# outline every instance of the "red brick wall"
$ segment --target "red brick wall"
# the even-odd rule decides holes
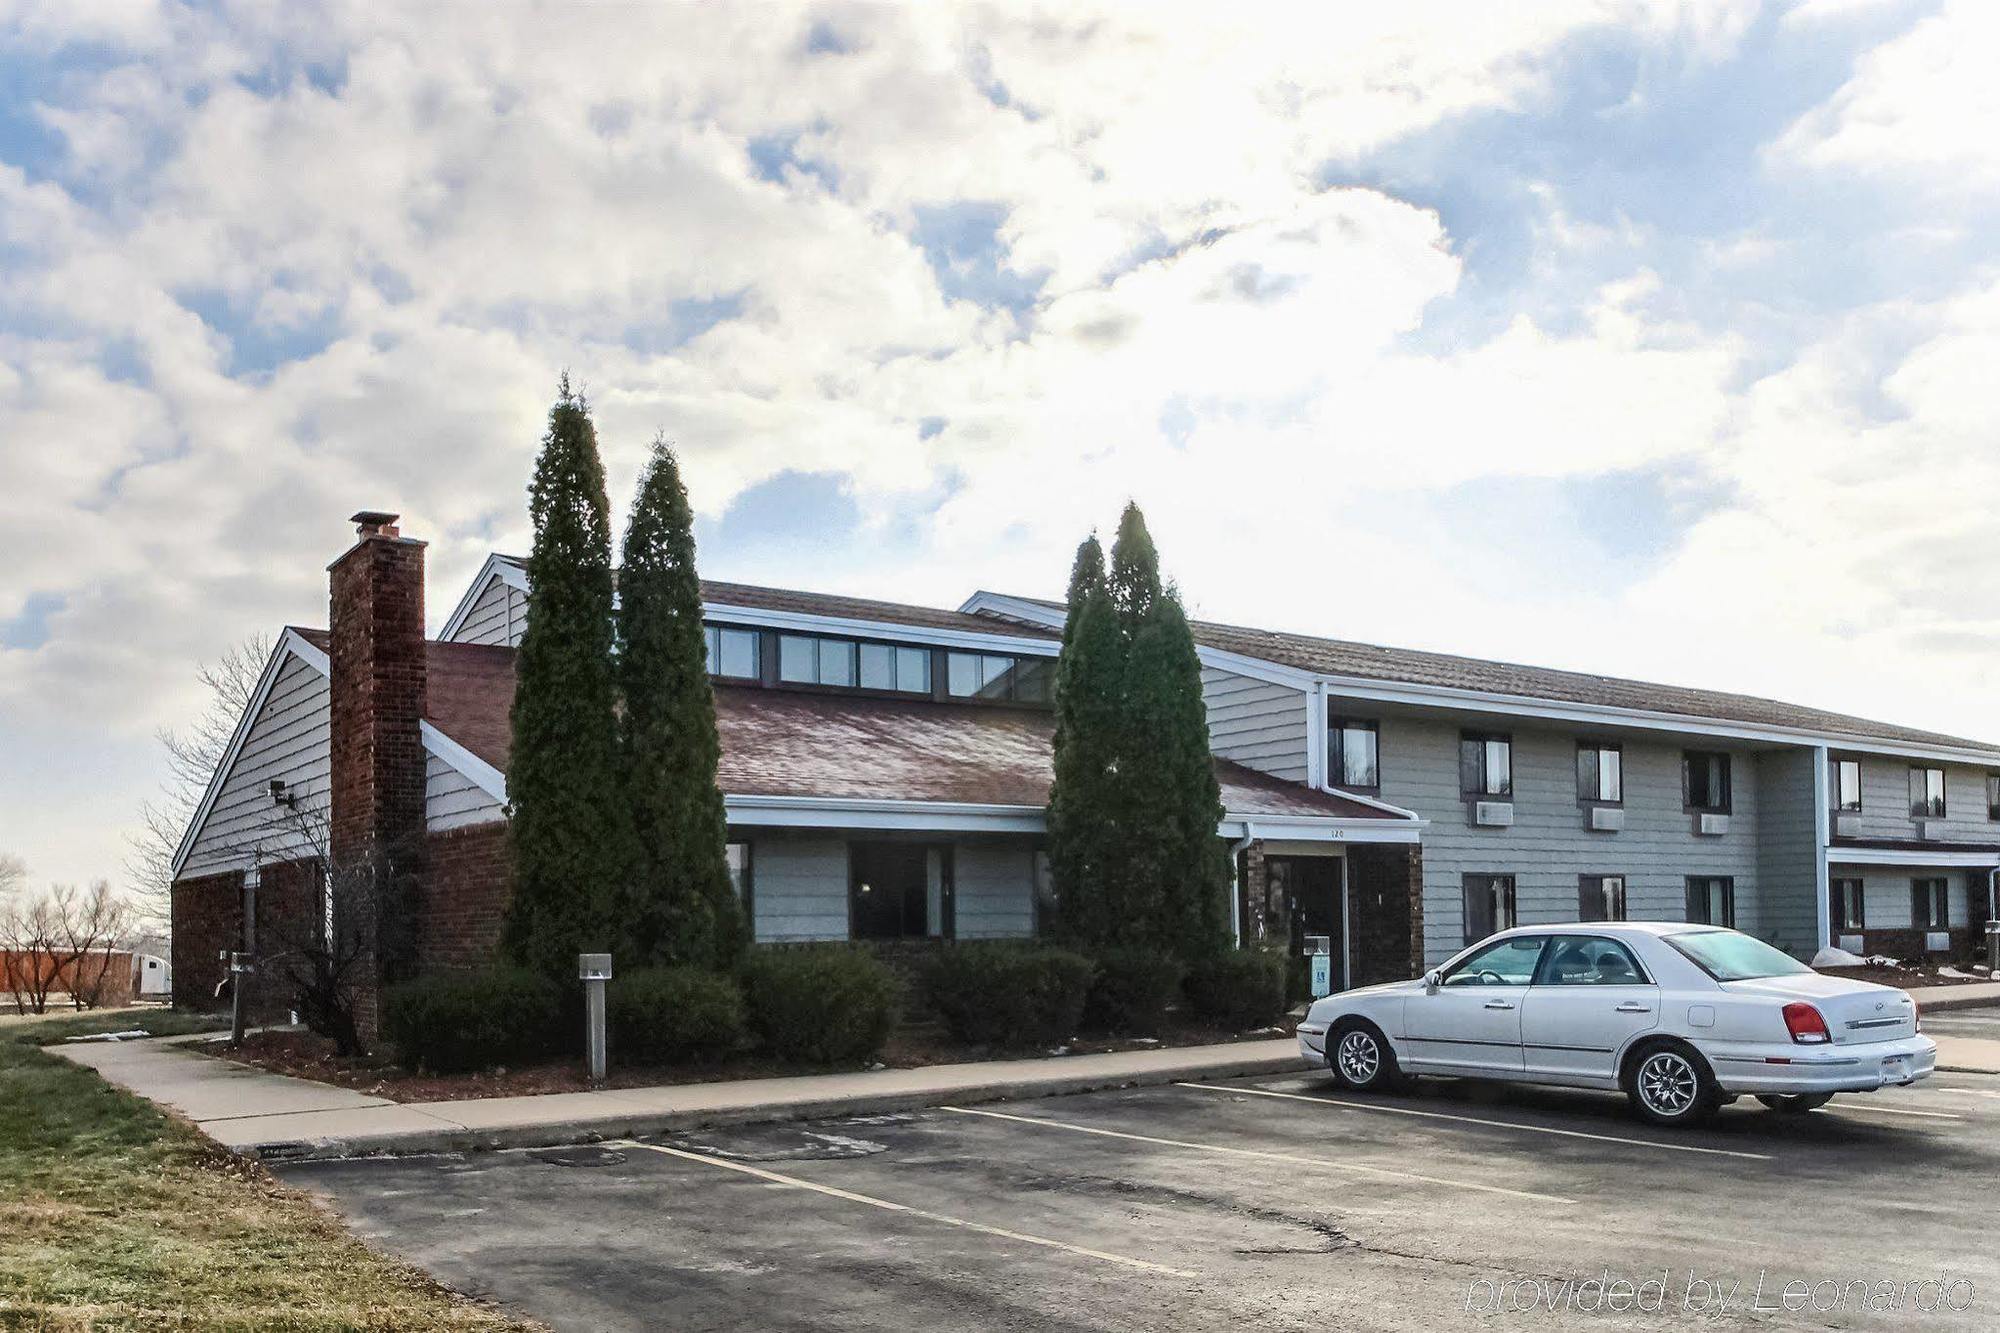
[[[233,872],[178,881],[171,886],[170,903],[172,926],[170,946],[173,1002],[178,1007],[207,1010],[222,1007],[214,992],[226,973],[219,952],[239,948],[241,941],[243,875]]]
[[[497,953],[505,914],[511,894],[511,865],[507,822],[499,821],[430,834],[427,840],[427,876],[418,926],[419,960],[424,970],[477,968],[493,960]]]

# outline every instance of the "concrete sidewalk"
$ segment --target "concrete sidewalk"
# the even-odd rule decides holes
[[[2000,1005],[2000,984],[1991,982],[1905,988],[1925,1012],[1946,1012],[1959,1009]]]
[[[931,1106],[1297,1070],[1303,1067],[1295,1040],[1288,1037],[1232,1044],[712,1083],[424,1103],[398,1103],[201,1054],[185,1038],[65,1045],[50,1049],[151,1100],[178,1110],[216,1141],[246,1155],[289,1160],[363,1155],[545,1146],[721,1124],[891,1112]]]

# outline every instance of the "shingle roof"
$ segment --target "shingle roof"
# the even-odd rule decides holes
[[[1423,685],[1749,725],[1779,727],[1829,735],[1990,751],[2000,758],[2000,745],[1881,722],[1755,696],[1699,689],[1196,620],[1192,626],[1197,642],[1208,647],[1317,674],[1344,676],[1387,683]],[[1063,604],[1045,599],[1012,597],[1016,600],[1058,610]]]
[[[720,685],[715,690],[721,757],[718,783],[727,795],[898,800],[1039,807],[1046,804],[1052,776],[1053,715],[1035,710]],[[507,647],[430,642],[428,717],[440,731],[504,773],[510,754],[515,650]],[[1371,806],[1264,775],[1220,759],[1215,763],[1226,812],[1234,817],[1398,818]],[[324,648],[324,631],[301,631],[309,640]]]
[[[1014,637],[1052,643],[1056,636],[1046,629],[953,610],[807,591],[703,579],[701,586],[704,603],[859,620]],[[500,555],[496,558],[525,569],[525,561],[519,556]]]

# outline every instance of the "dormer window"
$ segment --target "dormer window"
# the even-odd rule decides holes
[[[760,676],[760,633],[754,630],[708,624],[706,628],[707,650],[707,668],[710,675],[724,678],[755,680]]]
[[[947,654],[946,671],[947,694],[952,698],[982,700],[994,702],[1045,703],[1051,700],[1055,659],[952,651]]]

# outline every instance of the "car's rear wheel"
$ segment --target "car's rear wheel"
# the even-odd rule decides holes
[[[1757,1100],[1770,1110],[1791,1114],[1801,1114],[1815,1110],[1829,1102],[1834,1094],[1828,1093],[1813,1094],[1758,1095]]]
[[[1378,1091],[1395,1086],[1400,1080],[1400,1072],[1387,1040],[1374,1025],[1365,1021],[1349,1019],[1334,1029],[1328,1043],[1328,1062],[1338,1086],[1355,1091]]]
[[[1704,1121],[1717,1110],[1722,1095],[1705,1060],[1691,1048],[1676,1042],[1658,1042],[1641,1049],[1629,1060],[1625,1080],[1627,1094],[1635,1111],[1648,1122],[1667,1127],[1680,1127]]]

